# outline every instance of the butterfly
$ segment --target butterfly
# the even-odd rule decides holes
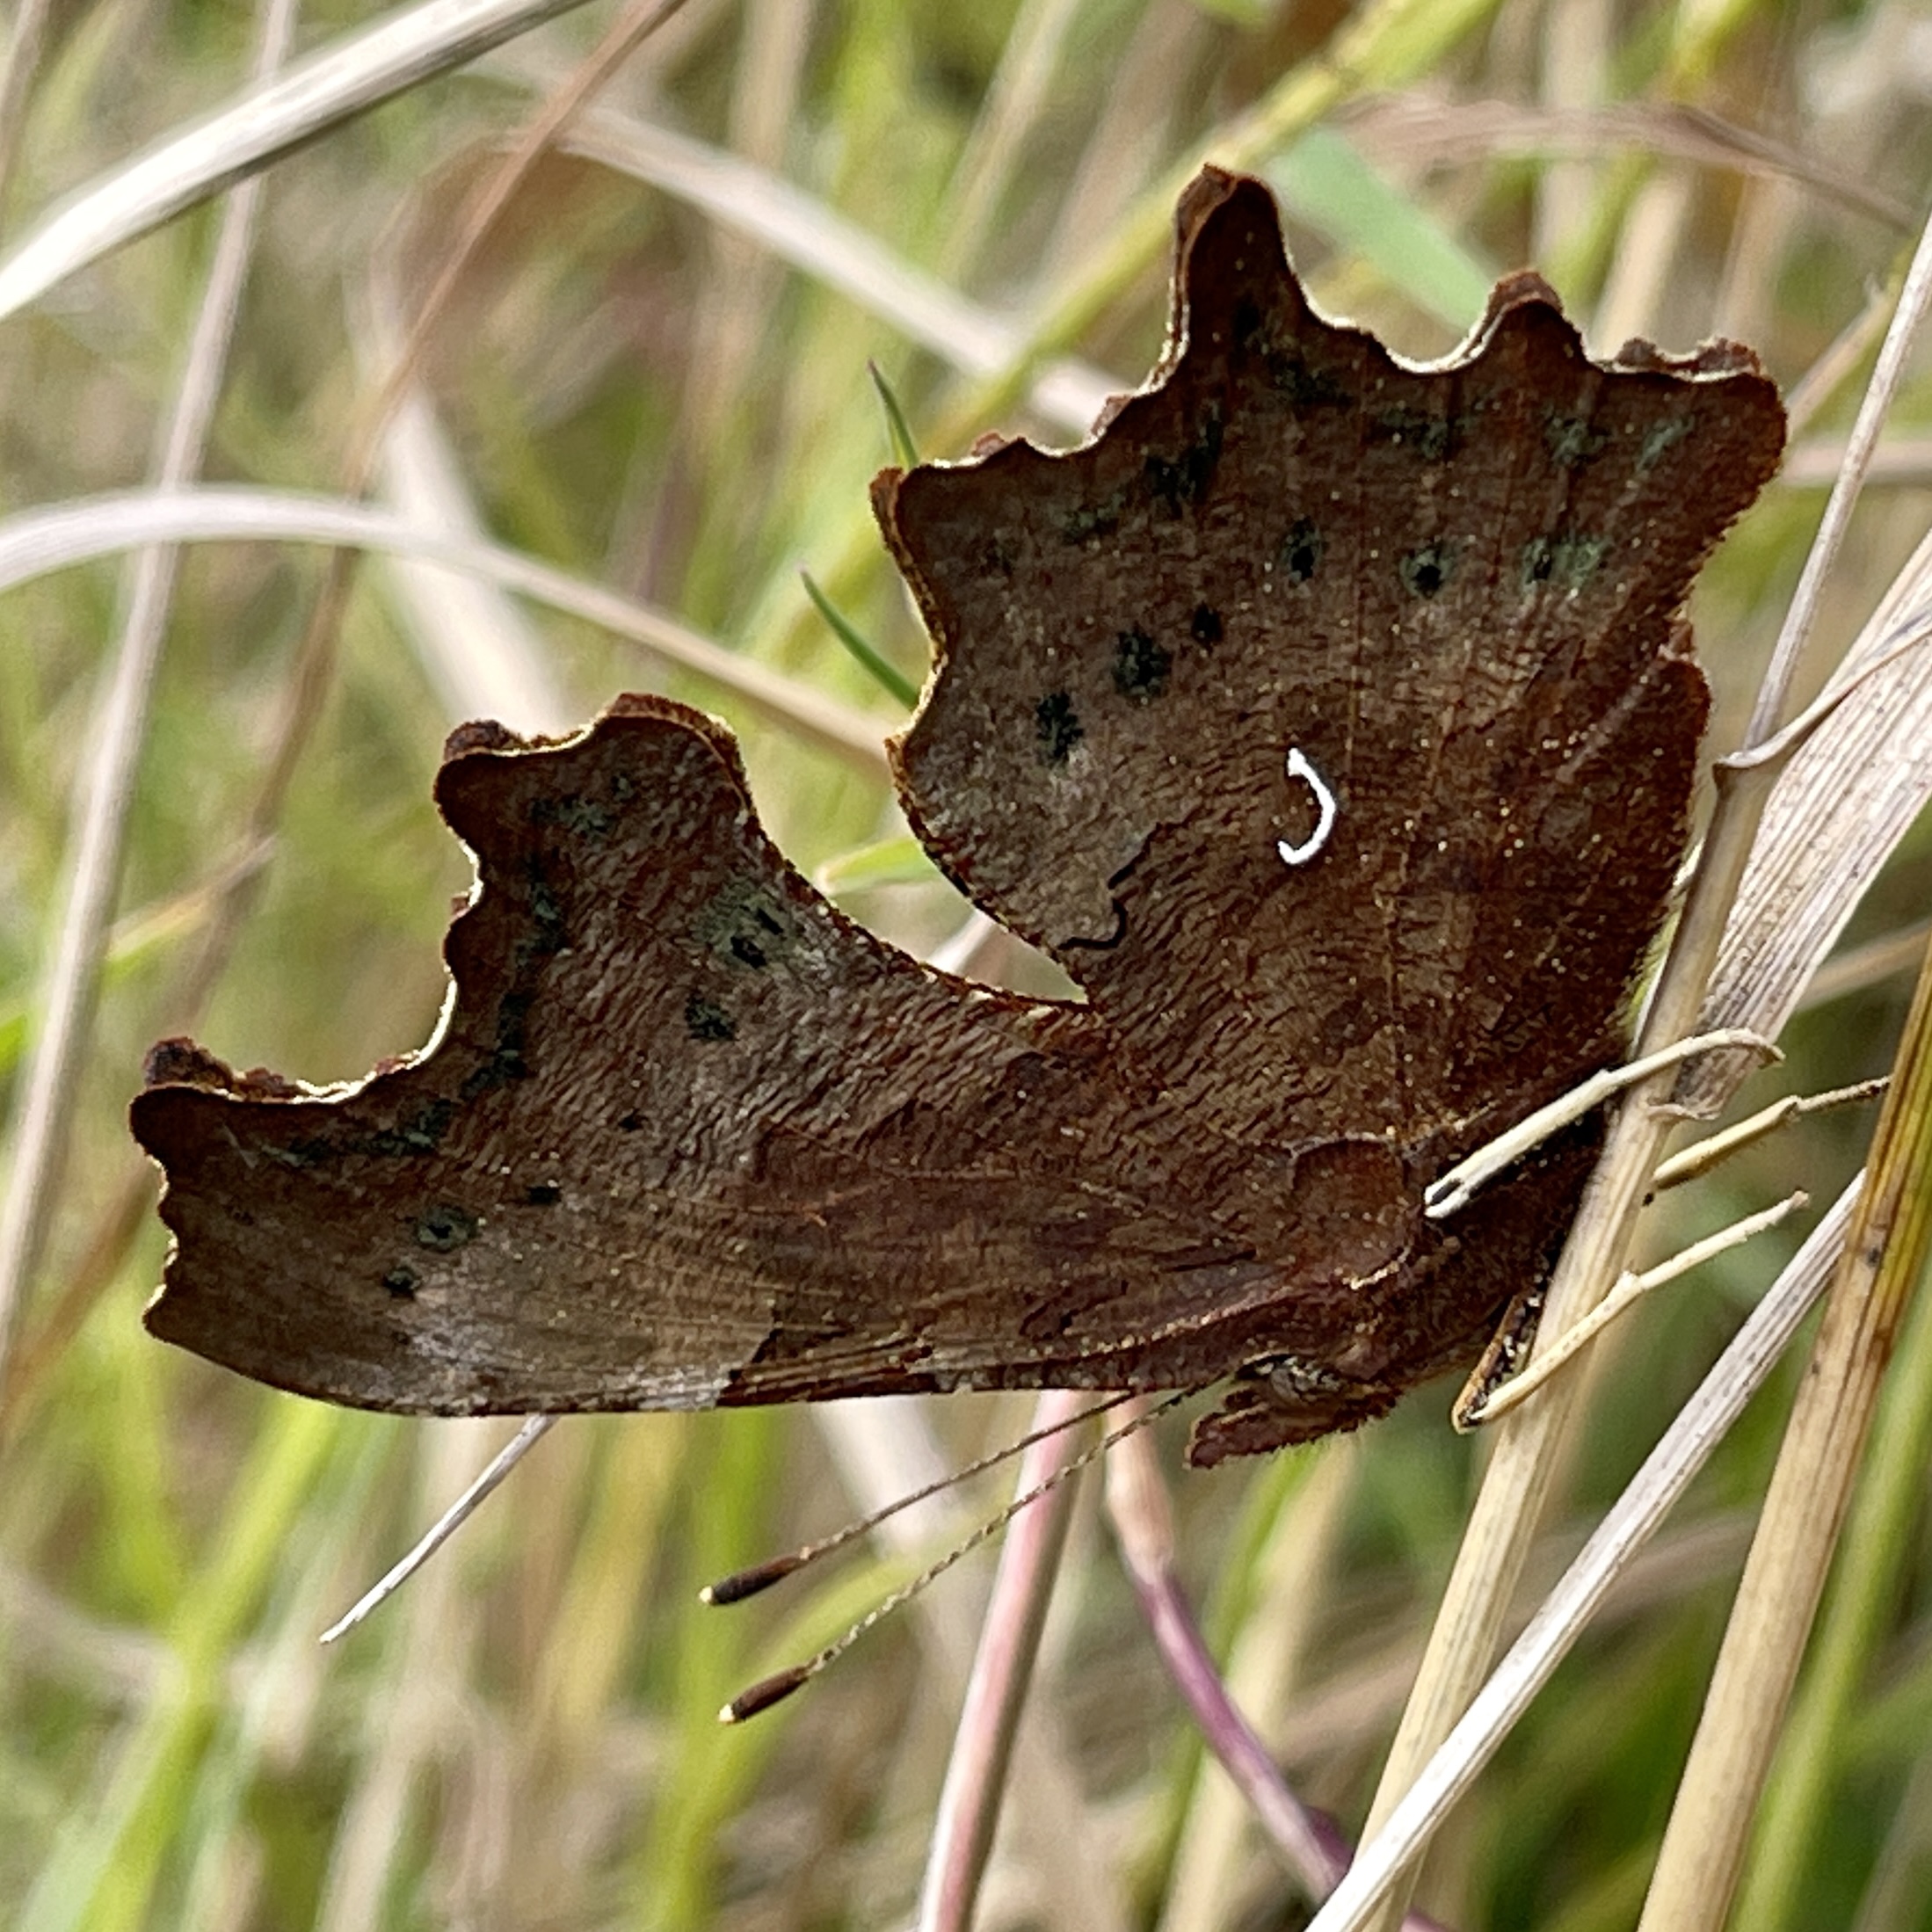
[[[785,860],[760,827],[730,734],[669,700],[626,696],[577,737],[531,743],[485,724],[451,738],[436,796],[480,878],[447,942],[455,991],[432,1044],[347,1087],[315,1091],[171,1041],[154,1051],[132,1127],[167,1174],[161,1213],[176,1238],[148,1324],[156,1335],[277,1387],[361,1407],[439,1414],[726,1406],[885,1392],[1053,1386],[1151,1391],[1229,1384],[1189,1447],[1200,1464],[1352,1427],[1474,1353],[1553,1260],[1597,1141],[1589,1124],[1560,1134],[1446,1227],[1422,1214],[1425,1188],[1459,1158],[1623,1055],[1633,987],[1663,919],[1684,840],[1708,700],[1681,609],[1700,563],[1776,467],[1784,428],[1776,391],[1747,351],[1722,342],[1675,360],[1639,343],[1598,364],[1534,275],[1504,280],[1461,353],[1420,369],[1310,308],[1262,184],[1208,169],[1181,201],[1171,339],[1155,375],[1071,454],[1012,440],[875,481],[874,507],[937,646],[919,710],[890,751],[908,817],[938,866],[976,904],[1065,968],[1081,998],[1031,999],[933,970],[844,918]]]

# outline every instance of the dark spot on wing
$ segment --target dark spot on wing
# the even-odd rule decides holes
[[[1405,407],[1395,407],[1373,417],[1369,425],[1371,439],[1397,443],[1413,450],[1427,462],[1442,462],[1455,454],[1463,445],[1464,425],[1462,418],[1434,415]]]
[[[1051,765],[1064,764],[1085,734],[1069,694],[1060,690],[1042,697],[1035,707],[1035,738],[1042,759]]]
[[[569,942],[562,904],[546,877],[541,861],[533,857],[527,863],[528,906],[532,929],[518,946],[519,964],[567,949]]]
[[[1179,516],[1184,508],[1202,503],[1207,494],[1217,466],[1223,444],[1224,426],[1217,412],[1209,411],[1195,440],[1173,459],[1151,452],[1144,460],[1143,475],[1150,497],[1172,516]]]
[[[688,1034],[694,1040],[716,1042],[728,1042],[736,1038],[736,1028],[730,1017],[715,1006],[694,993],[688,998],[684,1009],[684,1020]]]
[[[1166,690],[1173,663],[1172,654],[1155,642],[1146,632],[1137,628],[1119,634],[1113,674],[1115,688],[1132,701],[1144,704],[1161,695]]]
[[[1296,582],[1304,583],[1313,579],[1321,560],[1325,541],[1315,523],[1304,517],[1295,523],[1282,541],[1277,558],[1278,567]]]
[[[491,1053],[465,1077],[461,1092],[465,1100],[528,1077],[531,1071],[526,1057],[527,1020],[534,1001],[533,993],[512,990],[498,1001],[495,1043]]]
[[[482,1225],[480,1218],[458,1204],[439,1202],[416,1218],[413,1231],[418,1245],[439,1253],[448,1253],[462,1247],[476,1238]]]
[[[981,575],[1011,579],[1014,572],[1016,561],[1012,546],[1001,535],[994,534],[986,538],[978,551],[977,566]]]
[[[608,835],[615,821],[615,816],[606,806],[577,794],[564,794],[555,796],[538,797],[531,805],[529,816],[533,824],[555,825],[580,836],[599,839]]]
[[[1311,365],[1302,354],[1270,349],[1265,357],[1268,377],[1275,390],[1297,411],[1324,408],[1346,409],[1354,407],[1357,398],[1334,372]]]
[[[1572,532],[1558,532],[1551,535],[1536,537],[1524,545],[1520,560],[1521,585],[1526,591],[1544,585],[1568,590],[1580,589],[1599,569],[1607,547],[1602,538],[1580,535]]]
[[[1554,461],[1561,467],[1572,467],[1599,454],[1608,440],[1607,433],[1594,427],[1587,418],[1551,412],[1544,422],[1544,444]]]
[[[1454,546],[1440,541],[1424,545],[1403,556],[1398,569],[1404,586],[1413,595],[1427,599],[1435,596],[1447,584],[1454,571],[1456,560]]]
[[[1062,542],[1070,546],[1081,545],[1090,541],[1112,535],[1119,527],[1124,505],[1122,493],[1116,490],[1099,504],[1079,506],[1066,512],[1061,521],[1059,533]]]

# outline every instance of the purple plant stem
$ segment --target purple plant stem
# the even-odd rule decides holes
[[[968,1932],[1004,1796],[1015,1731],[1034,1664],[1071,1514],[1075,1484],[1060,1483],[1019,1513],[1008,1527],[943,1786],[917,1919],[918,1932]],[[1021,1495],[1049,1479],[1077,1451],[1083,1431],[1073,1429],[1034,1444],[1022,1459],[1015,1493]],[[1091,1392],[1047,1391],[1036,1405],[1031,1428],[1053,1427],[1093,1402]]]
[[[1174,1572],[1172,1519],[1166,1493],[1149,1435],[1140,1433],[1114,1445],[1108,1459],[1108,1508],[1134,1589],[1147,1617],[1159,1655],[1200,1727],[1203,1740],[1246,1799],[1257,1822],[1314,1903],[1326,1897],[1348,1867],[1352,1848],[1331,1822],[1303,1805],[1288,1787],[1266,1746],[1232,1701]],[[1413,1912],[1404,1921],[1404,1932],[1442,1932],[1433,1921]]]

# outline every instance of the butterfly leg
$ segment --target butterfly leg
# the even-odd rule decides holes
[[[1541,1289],[1514,1303],[1451,1410],[1455,1427],[1465,1431],[1495,1420],[1513,1409],[1645,1294],[1782,1221],[1809,1201],[1801,1191],[1763,1210],[1742,1218],[1644,1273],[1624,1273],[1595,1308],[1563,1333],[1542,1357],[1525,1366],[1529,1349],[1534,1340],[1543,1298]]]

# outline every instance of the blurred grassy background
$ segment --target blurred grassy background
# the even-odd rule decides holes
[[[17,1324],[0,1407],[0,1912],[29,1927],[768,1928],[903,1924],[911,1911],[957,1696],[977,1564],[806,1694],[742,1732],[715,1727],[724,1697],[843,1621],[882,1586],[882,1566],[730,1613],[694,1601],[706,1578],[824,1530],[858,1507],[849,1441],[803,1413],[577,1420],[557,1430],[498,1500],[399,1601],[330,1651],[314,1638],[481,1464],[502,1426],[410,1423],[277,1398],[145,1337],[137,1310],[160,1273],[151,1180],[125,1136],[123,1111],[147,1045],[189,1027],[234,1064],[350,1078],[425,1038],[443,993],[438,945],[463,855],[438,824],[427,790],[443,735],[483,687],[470,650],[486,629],[535,726],[587,717],[619,689],[665,690],[729,716],[773,832],[878,929],[930,945],[962,912],[922,863],[908,858],[887,787],[716,685],[574,617],[496,601],[454,609],[373,561],[356,576],[338,650],[293,713],[305,735],[265,849],[246,834],[325,565],[314,548],[225,542],[187,552],[167,622],[104,987],[82,1073],[66,1095],[64,1169]],[[686,625],[868,714],[882,737],[904,714],[844,655],[798,584],[804,565],[916,682],[924,647],[866,505],[870,475],[892,457],[866,360],[875,359],[928,455],[960,454],[979,430],[1078,432],[1028,402],[1028,371],[1069,353],[1132,387],[1158,350],[1173,187],[1202,156],[1255,167],[1289,214],[1291,245],[1325,307],[1444,353],[1493,275],[1534,261],[1605,351],[1641,332],[1679,350],[1713,332],[1750,340],[1788,386],[1805,376],[1895,275],[1932,176],[1932,33],[1907,4],[1623,4],[1609,0],[1274,6],[1262,0],[694,0],[623,70],[601,99],[601,143],[535,169],[436,330],[424,369],[457,493],[494,539],[676,614]],[[1449,1434],[1445,1391],[1418,1398],[1391,1422],[1275,1463],[1176,1482],[1184,1561],[1256,1719],[1299,1789],[1352,1826],[1372,1786],[1480,1452]],[[210,478],[328,491],[370,402],[385,306],[418,299],[464,197],[606,21],[595,9],[436,80],[280,163],[269,177],[206,466]],[[1782,1398],[1760,1403],[1457,1819],[1426,1902],[1447,1923],[1591,1932],[1631,1922],[1774,1449]],[[1077,1526],[985,1910],[988,1926],[1270,1928],[1300,1923],[1302,1906],[1205,1776],[1095,1522]],[[201,207],[64,285],[8,324],[0,370],[6,508],[79,498],[140,481],[175,390],[219,216]],[[1788,1904],[1791,1924],[1932,1927],[1932,1589],[1923,1495],[1909,1480],[1848,1564],[1877,1605]],[[113,563],[47,577],[8,594],[0,649],[0,1079],[18,1105],[62,904],[76,794],[126,598]],[[50,18],[5,200],[16,238],[34,211],[239,87],[260,24],[245,7],[57,9]],[[1774,489],[1710,569],[1697,603],[1701,647],[1720,699],[1714,744],[1734,743],[1869,358],[1866,337],[1812,401],[1792,482]],[[1618,1347],[1565,1511],[1547,1530],[1553,1568],[1689,1390],[1767,1277],[1778,1237],[1706,1270]],[[1793,1129],[1692,1191],[1655,1232],[1669,1246],[1800,1184],[1827,1200],[1855,1167],[1865,1116]],[[1846,989],[1791,1028],[1796,1088],[1882,1071],[1910,975],[1896,961],[1843,974]],[[1872,492],[1829,606],[1814,685],[1926,523],[1929,469],[1908,444]],[[1025,1406],[975,1398],[891,1410],[868,1481],[890,1493],[1020,1427]],[[1932,900],[1932,846],[1909,839],[1870,897],[1848,946],[1896,933]],[[254,868],[231,956],[201,1001],[194,962],[218,918],[217,888]],[[1924,1348],[1880,1428],[1896,1462],[1922,1471]],[[694,200],[687,163],[727,150],[744,165]],[[351,9],[305,11],[300,47],[358,24]],[[879,280],[862,295],[838,252],[868,240]],[[940,323],[915,337],[904,302],[952,291]]]

